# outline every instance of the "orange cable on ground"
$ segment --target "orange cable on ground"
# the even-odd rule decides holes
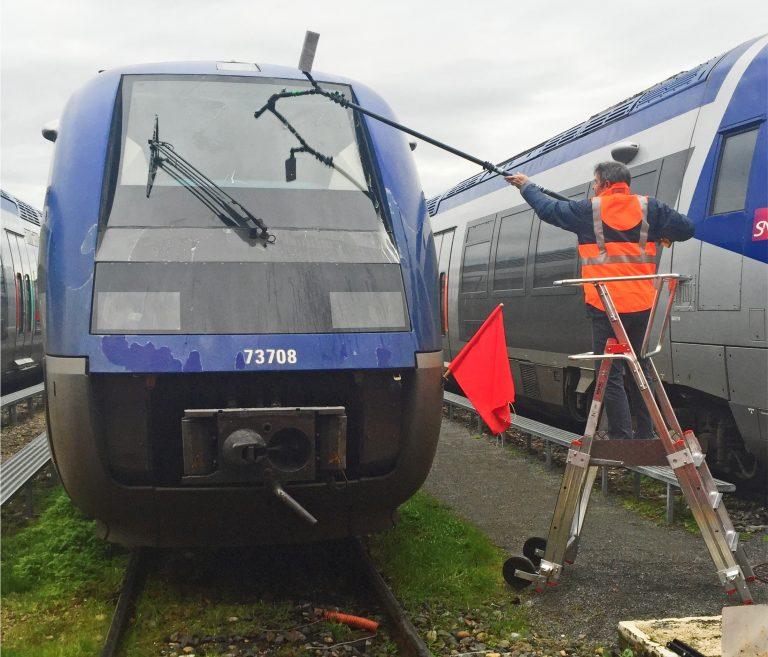
[[[342,623],[354,628],[363,629],[375,633],[377,632],[379,626],[378,622],[362,617],[331,611],[324,611],[323,615],[325,619]]]

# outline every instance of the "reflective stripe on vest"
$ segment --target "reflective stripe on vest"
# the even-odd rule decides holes
[[[656,243],[648,243],[649,224],[647,217],[648,197],[622,195],[622,202],[604,204],[600,196],[592,199],[592,211],[595,243],[579,245],[582,278],[594,278],[656,274]],[[636,312],[649,309],[653,301],[655,290],[651,281],[628,281],[606,284],[619,313]],[[590,284],[584,286],[585,302],[604,311],[603,304],[595,287]],[[613,241],[605,242],[606,225],[612,231]],[[639,208],[628,203],[628,198],[638,199]]]

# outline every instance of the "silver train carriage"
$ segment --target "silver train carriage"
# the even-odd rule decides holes
[[[2,372],[1,387],[5,394],[42,381],[42,344],[40,306],[38,301],[37,270],[39,235],[42,215],[39,211],[8,193],[0,189],[0,211],[2,215],[2,234],[0,238],[0,334]]]
[[[708,457],[719,472],[765,487],[768,458],[768,343],[766,339],[766,308],[768,296],[768,151],[766,130],[768,37],[760,37],[665,81],[502,163],[503,170],[524,172],[536,182],[576,200],[589,196],[594,164],[614,157],[626,162],[632,171],[632,192],[656,197],[690,216],[696,225],[695,238],[660,250],[659,272],[678,272],[688,278],[678,289],[665,348],[655,360],[685,426],[693,427],[708,445]],[[503,301],[509,356],[520,405],[558,411],[582,422],[591,397],[594,370],[569,363],[567,355],[591,349],[590,330],[580,289],[553,287],[554,280],[578,276],[576,235],[541,222],[518,193],[500,177],[482,173],[427,201],[439,260],[445,361],[456,355],[494,306]]]

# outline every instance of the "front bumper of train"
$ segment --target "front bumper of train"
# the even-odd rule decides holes
[[[109,406],[105,406],[97,384],[103,383],[87,369],[87,358],[46,357],[46,387],[48,400],[49,436],[55,463],[67,493],[88,516],[95,518],[105,539],[130,546],[154,546],[239,545],[322,540],[369,533],[392,525],[397,507],[419,488],[429,471],[437,444],[442,410],[442,352],[416,353],[416,367],[396,374],[405,380],[396,453],[390,462],[380,456],[377,467],[368,467],[358,452],[356,469],[350,470],[351,475],[317,477],[312,481],[281,480],[281,486],[318,521],[314,526],[303,521],[276,498],[266,480],[199,484],[168,475],[141,483],[142,473],[115,467],[115,461],[132,464],[132,455],[141,451],[141,446],[123,441],[117,447],[110,445],[105,429]],[[130,417],[131,399],[125,397],[125,417]]]

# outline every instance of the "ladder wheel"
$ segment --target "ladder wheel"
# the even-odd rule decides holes
[[[516,590],[522,590],[526,588],[532,583],[531,581],[517,576],[514,572],[517,570],[533,574],[537,572],[537,568],[533,564],[526,556],[515,556],[506,560],[503,565],[503,577],[510,587]]]
[[[546,548],[547,543],[546,539],[539,537],[530,537],[525,542],[523,548],[523,555],[528,558],[537,569],[538,569],[543,557],[536,553],[539,551],[543,552]]]

